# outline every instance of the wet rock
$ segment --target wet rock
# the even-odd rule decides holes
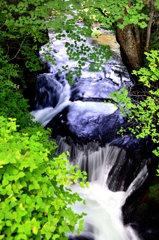
[[[66,136],[69,132],[69,134],[75,143],[85,144],[92,141],[94,142],[98,142],[102,145],[109,143],[117,136],[117,132],[120,128],[121,125],[124,121],[120,114],[112,104],[96,103],[95,108],[88,109],[90,108],[88,107],[95,103],[87,103],[89,102],[83,103],[76,102],[72,103],[55,117],[47,124],[47,127],[51,127],[53,130],[53,137],[59,135]],[[106,106],[110,104],[110,109]],[[105,107],[105,112],[104,110]]]
[[[37,78],[37,89],[34,103],[35,102],[34,106],[32,106],[32,110],[36,110],[43,109],[49,107],[56,107],[56,105],[68,100],[68,95],[70,91],[70,88],[65,79],[57,74],[47,73],[43,73],[45,74],[40,74]]]

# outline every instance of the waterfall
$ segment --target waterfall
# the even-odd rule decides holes
[[[114,192],[109,189],[108,184],[109,174],[113,167],[117,164],[119,160],[124,159],[126,154],[125,150],[123,150],[117,147],[107,145],[107,146],[103,148],[94,145],[94,151],[91,145],[86,146],[82,149],[79,149],[72,143],[69,145],[65,142],[63,138],[59,137],[57,139],[58,144],[57,153],[59,154],[62,152],[70,151],[70,163],[79,165],[80,169],[87,171],[88,175],[88,179],[90,183],[89,188],[81,188],[76,184],[71,187],[74,192],[78,192],[82,199],[86,200],[86,206],[81,203],[77,203],[74,205],[72,207],[75,212],[80,214],[83,212],[87,213],[87,217],[84,217],[85,229],[81,234],[79,239],[110,240],[139,240],[139,238],[133,229],[128,225],[124,226],[122,219],[122,213],[121,209],[125,202],[127,198],[132,192],[137,190],[143,183],[147,177],[148,171],[146,166],[141,170],[131,183],[125,192],[122,190]],[[78,238],[74,233],[66,235],[71,239],[78,239]],[[120,189],[124,188],[123,187],[121,182],[121,184]]]
[[[67,233],[68,239],[83,240],[139,240],[139,238],[133,229],[128,225],[124,226],[123,219],[122,208],[128,198],[138,189],[142,186],[148,175],[148,170],[144,160],[138,163],[138,167],[134,170],[132,159],[127,157],[127,146],[124,151],[123,147],[111,146],[110,143],[118,139],[116,133],[120,128],[124,121],[116,106],[109,102],[104,103],[103,99],[109,99],[111,91],[117,91],[122,86],[132,86],[126,69],[123,65],[118,53],[116,58],[111,60],[103,66],[106,70],[102,70],[97,73],[93,73],[88,70],[88,63],[83,68],[81,76],[71,88],[67,81],[67,70],[62,70],[63,63],[67,64],[69,69],[76,66],[76,62],[68,59],[65,47],[65,41],[55,41],[52,46],[51,55],[53,55],[57,61],[57,66],[53,66],[51,63],[47,63],[50,73],[38,75],[38,86],[35,101],[36,103],[31,113],[34,117],[34,121],[38,121],[44,126],[48,126],[53,128],[53,135],[56,139],[58,147],[56,151],[57,154],[68,151],[70,152],[69,160],[71,164],[75,164],[79,165],[80,169],[87,172],[90,184],[89,188],[81,188],[76,184],[71,187],[73,192],[78,192],[81,197],[86,200],[86,205],[78,203],[72,206],[73,210],[78,213],[84,212],[88,214],[84,219],[84,230],[79,237],[73,233]],[[126,137],[124,141],[125,147],[130,138]],[[140,147],[136,149],[132,151],[137,152]],[[60,75],[57,71],[62,71]],[[138,143],[133,148],[139,145]]]
[[[65,102],[58,107],[56,108],[48,107],[43,109],[31,111],[31,113],[34,117],[33,121],[41,123],[44,126],[46,126],[49,121],[55,116],[62,111],[65,107],[69,105],[69,101],[68,101],[66,102]]]
[[[125,200],[126,192],[121,191],[117,192],[113,192],[109,190],[107,186],[101,185],[101,181],[90,182],[90,185],[88,189],[82,189],[76,185],[71,187],[74,192],[78,192],[83,199],[86,200],[86,205],[81,205],[83,204],[77,203],[72,206],[74,212],[79,213],[85,212],[88,215],[84,218],[85,224],[85,228],[81,235],[85,240],[85,238],[97,240],[139,240],[136,234],[130,226],[124,226],[122,219],[122,215],[121,208]],[[74,234],[68,234],[69,239],[76,238]],[[105,175],[103,179],[105,181]],[[101,178],[101,174],[100,177]]]

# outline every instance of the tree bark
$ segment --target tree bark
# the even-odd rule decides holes
[[[141,66],[142,62],[141,51],[140,39],[139,32],[137,28],[137,26],[128,25],[121,29],[118,27],[117,26],[116,30],[118,41],[127,59],[128,66],[129,64],[131,68],[132,69],[138,70]]]
[[[150,38],[151,34],[151,30],[154,14],[154,6],[155,2],[156,1],[152,0],[150,2],[150,8],[149,17],[150,17],[147,28],[146,44],[146,47],[145,47],[147,51],[149,50]]]

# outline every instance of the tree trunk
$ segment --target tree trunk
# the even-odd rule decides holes
[[[154,13],[155,9],[154,8],[155,0],[151,0],[149,4],[150,5],[149,8],[149,12],[150,10],[149,15],[149,20],[147,28],[146,45],[145,49],[148,51],[149,49],[150,39],[151,33],[151,29],[153,21]]]
[[[128,66],[129,64],[132,70],[133,69],[137,70],[140,68],[141,68],[142,59],[141,54],[140,37],[139,33],[138,28],[135,24],[133,27],[132,25],[128,25],[121,29],[117,27],[116,29],[118,41],[127,59]]]

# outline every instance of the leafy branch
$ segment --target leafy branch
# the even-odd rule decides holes
[[[20,44],[20,46],[18,50],[14,56],[9,60],[9,62],[16,58],[17,57],[21,50],[23,45],[26,38],[24,38]]]

